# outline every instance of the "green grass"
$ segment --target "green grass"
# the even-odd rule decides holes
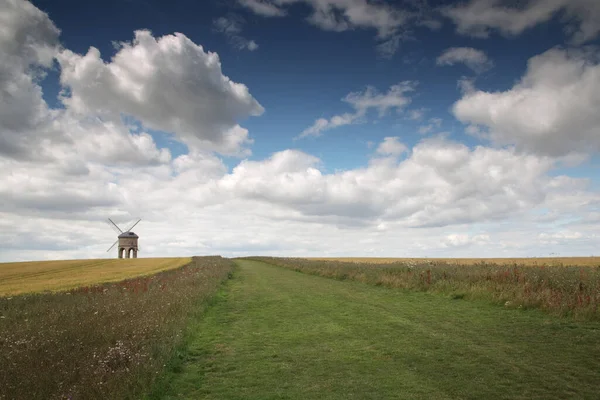
[[[339,281],[300,273],[254,261],[238,260],[237,272],[217,301],[198,321],[183,363],[170,373],[168,389],[155,397],[167,399],[512,399],[597,399],[600,392],[600,324],[550,316],[540,311],[506,309],[488,302],[457,300],[437,294],[378,287],[351,281]]]
[[[600,268],[579,266],[531,266],[524,264],[497,264],[493,263],[461,264],[423,260],[419,262],[410,261],[393,263],[347,262],[332,260],[312,260],[297,258],[258,257],[247,257],[248,260],[259,261],[309,274],[341,280],[352,280],[379,286],[433,292],[467,299],[488,300],[513,308],[538,308],[556,315],[571,316],[581,320],[593,320],[600,321]]]

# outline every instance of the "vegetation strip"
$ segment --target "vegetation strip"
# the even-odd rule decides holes
[[[477,265],[486,264],[505,265],[536,266],[585,266],[600,267],[600,257],[595,257],[539,257],[517,258],[395,258],[373,257],[313,257],[303,258],[309,260],[332,261],[354,262],[364,264],[406,263],[421,264],[428,262],[461,265]]]
[[[165,399],[424,399],[539,399],[596,398],[600,390],[600,370],[596,361],[600,358],[600,323],[578,322],[550,316],[537,310],[520,311],[501,308],[485,302],[467,302],[422,292],[390,289],[349,281],[342,282],[304,274],[254,261],[238,260],[239,269],[218,302],[206,312],[189,344],[186,360],[177,372],[172,372],[170,388],[159,397]]]
[[[378,286],[444,293],[454,298],[466,298],[491,300],[508,308],[537,308],[559,315],[570,315],[582,320],[600,320],[600,267],[558,266],[484,263],[466,265],[426,260],[376,264],[369,262],[347,262],[331,260],[316,260],[296,258],[250,257],[248,258],[291,269],[295,271],[341,280],[354,280]]]
[[[194,257],[191,263],[179,268],[116,283],[81,287],[66,292],[22,295],[0,298],[0,399],[50,400],[55,399],[123,399],[138,398],[148,391],[182,339],[182,335],[191,315],[200,312],[217,291],[223,281],[229,277],[233,267],[233,261],[219,257]]]

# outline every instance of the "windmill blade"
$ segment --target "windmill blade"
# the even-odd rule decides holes
[[[106,224],[116,233],[119,234],[123,233],[117,227],[108,220],[105,220]]]
[[[114,248],[114,247],[118,242],[118,238],[117,241],[116,240],[113,244],[107,251],[108,252]]]
[[[128,228],[125,232],[130,232],[132,228],[133,229],[141,220],[142,219],[137,219],[139,220],[135,222],[132,226]]]
[[[113,226],[117,228],[120,233],[124,233],[123,232],[109,217],[108,220]]]

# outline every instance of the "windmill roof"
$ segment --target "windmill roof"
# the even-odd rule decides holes
[[[138,238],[140,237],[133,232],[129,231],[127,232],[125,232],[119,235],[118,238]]]

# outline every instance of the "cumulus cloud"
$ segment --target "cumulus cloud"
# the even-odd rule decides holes
[[[451,66],[460,63],[464,64],[473,71],[477,73],[483,72],[489,69],[493,66],[493,62],[489,60],[487,56],[483,51],[467,47],[453,47],[444,51],[436,60],[436,64],[442,66]]]
[[[571,252],[595,248],[594,225],[583,222],[597,220],[600,194],[591,188],[589,180],[554,175],[555,159],[538,153],[528,154],[511,148],[472,147],[437,137],[425,139],[410,148],[393,136],[373,145],[372,159],[365,166],[331,173],[323,160],[299,150],[282,150],[265,159],[243,160],[231,169],[220,156],[243,151],[250,137],[238,120],[263,111],[244,85],[233,82],[222,74],[219,58],[178,33],[157,38],[141,30],[132,43],[123,43],[111,61],[103,61],[93,47],[85,56],[64,49],[58,54],[65,109],[52,109],[43,101],[38,79],[57,53],[58,31],[47,16],[27,3],[10,1],[0,5],[2,51],[3,85],[20,85],[11,96],[27,88],[33,95],[24,97],[18,108],[0,118],[0,197],[0,260],[114,257],[105,251],[115,239],[103,221],[108,215],[123,223],[138,215],[144,219],[135,229],[140,236],[144,256],[183,256],[221,253],[226,256],[265,254],[293,256],[319,255],[428,256],[534,255],[558,245]],[[415,85],[404,82],[381,94],[372,88],[348,95],[344,100],[353,108],[348,116],[386,113],[403,109],[410,101],[407,95]],[[534,80],[530,87],[563,87],[572,76],[585,77],[580,96],[592,96],[596,64],[581,54],[544,67],[553,78]],[[155,129],[174,133],[172,138],[189,145],[183,155],[157,145]],[[577,232],[582,237],[553,244],[560,232]],[[539,237],[539,226],[561,225],[560,229],[544,231],[553,237]],[[38,120],[17,114],[20,109],[29,110]],[[345,120],[326,119],[324,128]],[[5,143],[22,151],[7,151]],[[3,97],[5,105],[17,97]],[[477,93],[474,87],[464,97]]]
[[[233,47],[239,50],[245,50],[254,51],[258,49],[258,44],[253,40],[247,39],[241,35],[243,20],[240,16],[232,16],[228,17],[219,17],[213,21],[213,26],[216,31],[225,35]]]
[[[312,126],[304,130],[297,138],[302,138],[310,136],[320,136],[323,131],[335,128],[341,126],[353,124],[363,120],[369,110],[373,109],[377,111],[380,118],[384,116],[389,110],[401,111],[411,100],[405,93],[414,91],[416,86],[416,82],[405,81],[391,86],[386,93],[379,93],[374,87],[368,86],[363,92],[352,92],[341,100],[349,104],[356,110],[352,113],[346,113],[334,116],[329,119],[321,118],[316,120]]]
[[[593,153],[600,150],[600,115],[597,111],[600,107],[600,68],[598,53],[594,51],[555,48],[530,59],[525,75],[512,89],[502,92],[487,92],[471,88],[467,90],[461,99],[454,104],[453,113],[462,122],[474,125],[472,131],[487,130],[480,134],[501,145],[514,144],[521,150],[555,156],[563,156],[573,152],[586,153]]]
[[[61,67],[61,84],[69,89],[62,102],[71,110],[80,114],[116,118],[123,114],[136,118],[147,128],[173,133],[177,139],[191,147],[213,150],[226,154],[236,154],[242,152],[243,146],[249,143],[248,132],[237,124],[238,120],[251,116],[261,115],[264,110],[245,85],[234,82],[222,74],[220,61],[217,53],[207,52],[182,34],[168,35],[155,39],[149,31],[136,31],[133,43],[121,43],[121,48],[108,64],[103,61],[98,50],[92,46],[85,56],[65,50],[57,57]]]
[[[528,0],[511,7],[507,6],[503,0],[471,0],[466,3],[441,8],[442,13],[449,18],[456,24],[458,33],[487,38],[492,30],[498,30],[501,34],[514,36],[541,23],[546,22],[563,12],[562,21],[567,24],[565,31],[569,34],[572,41],[579,44],[594,39],[600,31],[600,3],[596,0]]]
[[[408,151],[408,148],[402,143],[400,141],[398,137],[385,137],[383,141],[379,145],[376,150],[378,154],[386,156],[399,156]]]
[[[402,221],[403,226],[440,226],[501,218],[527,209],[543,201],[551,184],[557,183],[544,175],[552,168],[552,160],[529,155],[520,155],[510,150],[499,150],[481,147],[471,150],[463,145],[438,138],[425,140],[413,148],[410,156],[401,161],[390,158],[373,159],[368,167],[331,174],[323,174],[318,167],[318,158],[296,151],[281,152],[264,161],[244,161],[222,180],[223,187],[241,197],[245,197],[291,208],[307,218],[312,216],[345,218],[359,222]],[[378,147],[388,154],[399,154],[402,149],[395,139],[387,139]]]
[[[7,0],[0,4],[0,56],[0,154],[22,159],[29,158],[48,143],[63,140],[62,134],[51,129],[52,114],[42,97],[42,91],[36,81],[44,74],[41,68],[51,66],[57,50],[59,31],[46,14],[27,2],[14,0]],[[38,130],[45,130],[44,140],[40,141],[37,137]]]

